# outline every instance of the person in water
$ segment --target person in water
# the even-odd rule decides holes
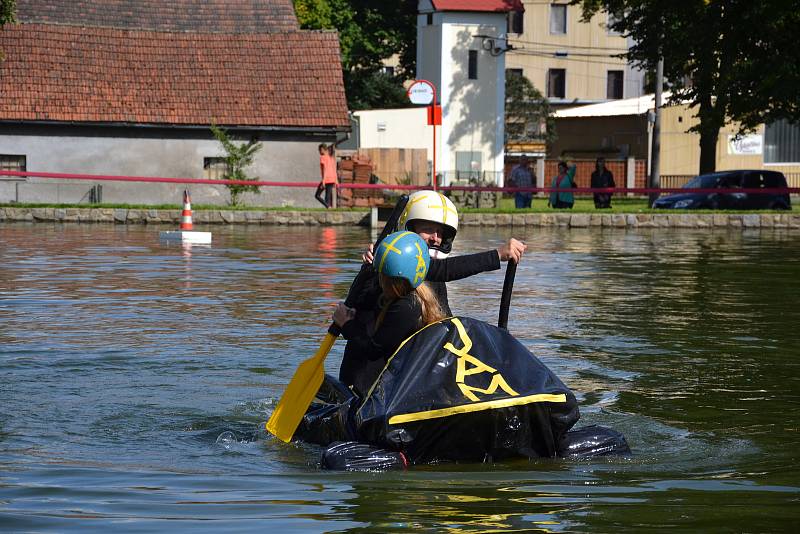
[[[499,269],[502,261],[513,260],[518,263],[527,247],[523,242],[513,238],[496,249],[468,255],[449,257],[458,227],[458,213],[454,204],[441,193],[427,190],[413,193],[399,222],[400,227],[415,233],[427,244],[431,258],[426,280],[428,286],[436,296],[440,309],[445,317],[454,315],[449,306],[446,282],[465,278],[480,273]],[[376,304],[383,292],[375,275],[365,278],[360,288],[356,288],[353,300],[355,312],[354,320],[361,323],[366,330],[374,327]],[[339,370],[339,381],[346,386],[353,388],[366,359],[360,349],[348,341]],[[373,264],[372,244],[362,257],[366,264]]]
[[[333,315],[333,322],[340,327],[350,349],[350,357],[357,371],[353,373],[348,384],[360,397],[365,394],[402,342],[422,327],[445,318],[435,294],[425,282],[431,261],[427,243],[418,235],[408,230],[389,234],[379,245],[376,254],[376,268],[381,294],[373,304],[372,312],[376,318],[373,326],[356,319],[356,309],[347,307],[342,301],[337,306]]]
[[[483,252],[449,258],[458,227],[458,212],[452,201],[441,193],[427,190],[415,192],[410,196],[407,206],[399,221],[399,225],[409,231],[417,233],[428,245],[432,261],[426,280],[436,294],[443,312],[448,316],[452,315],[449,305],[446,282],[458,280],[481,273],[499,269],[502,262],[512,260],[518,264],[527,246],[522,241],[512,238],[499,247]],[[372,245],[362,254],[362,260],[368,264],[373,262]]]

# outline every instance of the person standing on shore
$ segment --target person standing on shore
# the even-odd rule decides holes
[[[315,198],[328,208],[335,207],[334,189],[338,182],[337,168],[336,161],[334,154],[334,144],[329,145],[321,144],[318,146],[320,157],[320,167],[321,179],[320,183],[317,187]],[[322,197],[323,190],[325,194],[324,201]]]
[[[555,189],[567,189],[576,187],[574,179],[576,168],[575,164],[570,165],[566,162],[562,161],[558,163],[558,175],[553,178],[551,187]],[[551,192],[549,200],[549,205],[553,208],[566,208],[571,209],[574,204],[574,196],[572,192],[565,191],[563,192]]]
[[[328,204],[322,196],[325,189],[324,183],[325,171],[328,159],[328,153],[327,146],[323,143],[318,145],[318,150],[320,158],[320,180],[315,193],[315,198],[327,208]]]
[[[613,175],[606,167],[604,158],[600,157],[596,159],[596,168],[591,177],[591,188],[612,188],[616,187]],[[610,208],[611,197],[613,193],[604,193],[594,192],[593,195],[595,207],[598,209]]]
[[[512,169],[509,180],[511,187],[520,188],[527,188],[532,187],[535,182],[535,175],[529,165],[529,161],[527,155],[522,155],[519,164]],[[531,191],[519,192],[515,192],[515,209],[531,208],[533,194]]]

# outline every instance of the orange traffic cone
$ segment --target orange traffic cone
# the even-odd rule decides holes
[[[188,190],[185,189],[183,199],[183,209],[180,222],[179,231],[164,231],[160,232],[160,239],[169,241],[173,240],[180,241],[184,243],[210,244],[212,239],[212,234],[209,232],[199,232],[193,230],[192,213],[190,196]]]
[[[182,217],[180,225],[180,230],[185,231],[192,231],[193,229],[191,202],[190,196],[188,190],[185,190],[184,193],[183,206]]]

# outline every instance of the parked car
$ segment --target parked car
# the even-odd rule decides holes
[[[675,193],[660,197],[653,204],[653,208],[678,209],[725,209],[746,210],[757,209],[788,210],[792,208],[789,193],[750,193],[738,191],[742,189],[787,188],[786,177],[781,172],[760,170],[734,170],[701,175],[695,177],[682,187],[688,189],[715,189],[715,192],[697,192]]]

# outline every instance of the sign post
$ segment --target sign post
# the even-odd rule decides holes
[[[433,127],[432,171],[431,176],[431,184],[435,192],[437,187],[436,180],[436,125],[441,123],[441,110],[436,103],[436,88],[430,81],[424,80],[416,80],[409,88],[407,92],[409,99],[413,104],[424,105],[430,105],[428,116],[428,121]]]

